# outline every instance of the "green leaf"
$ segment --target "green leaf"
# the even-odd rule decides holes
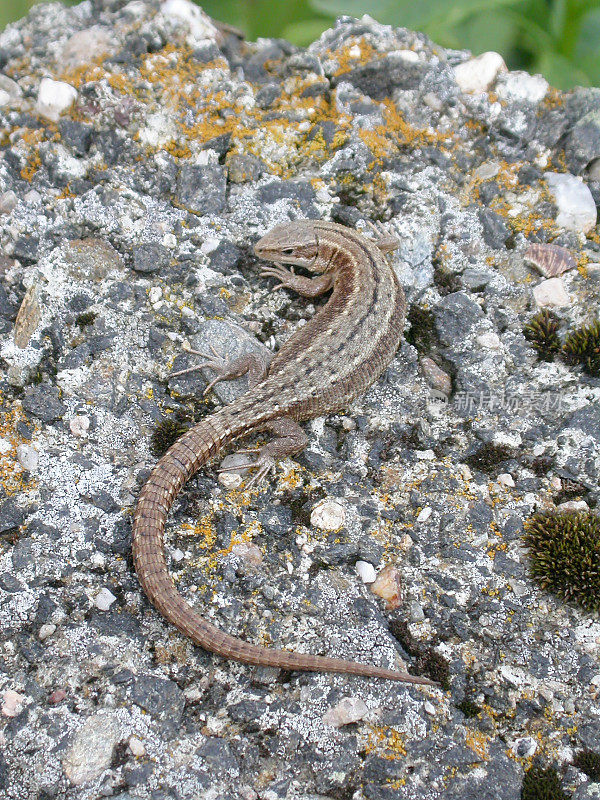
[[[501,53],[509,53],[518,34],[518,29],[514,21],[500,11],[474,15],[450,31],[456,43],[451,46],[458,48],[466,48],[475,54],[479,54],[490,50]]]
[[[541,72],[546,78],[550,84],[560,89],[570,89],[577,85],[584,86],[589,86],[590,82],[589,78],[581,68],[561,54],[554,52],[547,52],[540,55],[533,66],[532,72]]]
[[[332,26],[334,21],[332,18],[318,17],[311,19],[293,23],[285,27],[282,32],[282,36],[294,44],[301,46],[306,46],[319,38],[323,31]]]
[[[588,77],[592,85],[600,85],[600,51],[599,47],[600,39],[600,8],[596,8],[588,12],[583,18],[575,48],[574,59]]]

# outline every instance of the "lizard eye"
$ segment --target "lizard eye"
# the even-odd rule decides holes
[[[294,252],[294,248],[292,247],[287,247],[289,248],[285,248],[282,250],[283,254],[288,255],[292,255]]]

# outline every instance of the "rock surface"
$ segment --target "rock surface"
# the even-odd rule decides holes
[[[0,34],[0,361],[0,796],[9,800],[141,800],[345,798],[376,800],[519,800],[525,771],[533,764],[556,767],[567,796],[596,796],[571,760],[582,747],[599,752],[600,621],[542,591],[530,578],[521,536],[530,513],[571,501],[597,507],[600,472],[600,387],[598,378],[556,356],[546,362],[523,333],[552,279],[563,289],[550,297],[560,334],[595,319],[600,299],[597,165],[600,89],[557,92],[538,76],[506,71],[500,55],[446,51],[418,33],[345,17],[304,51],[279,40],[247,43],[218,28],[187,0],[90,0],[73,7],[46,3]],[[130,557],[130,524],[136,498],[170,430],[191,424],[247,387],[245,379],[201,396],[214,371],[169,374],[203,363],[184,346],[228,357],[249,350],[266,357],[314,314],[316,303],[269,288],[251,251],[256,239],[277,223],[308,216],[359,226],[378,219],[402,244],[389,258],[406,289],[410,310],[405,339],[385,376],[344,413],[307,424],[308,447],[250,493],[238,481],[220,484],[213,464],[188,484],[169,517],[166,554],[179,590],[217,626],[247,640],[412,670],[440,681],[443,689],[426,689],[342,676],[276,673],[224,661],[196,648],[162,620],[140,592]],[[523,258],[532,244],[562,247],[579,267],[542,275]],[[391,576],[379,596],[360,578],[359,561],[375,576]]]

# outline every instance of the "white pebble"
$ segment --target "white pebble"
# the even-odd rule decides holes
[[[62,112],[68,109],[75,101],[78,95],[77,90],[69,84],[47,78],[43,78],[39,86],[36,109],[40,115],[52,121],[57,122]]]
[[[179,562],[183,559],[185,555],[183,551],[177,548],[176,548],[171,552],[171,556],[174,562],[178,563]]]
[[[543,307],[563,307],[569,305],[571,301],[561,278],[551,278],[543,281],[533,288],[533,295],[538,306]]]
[[[315,506],[311,514],[311,525],[326,530],[337,530],[344,525],[346,517],[346,512],[344,506],[335,500],[327,499]]]
[[[429,701],[425,701],[424,705],[424,709],[426,713],[432,716],[436,714],[436,709],[434,705]]]
[[[69,423],[70,429],[72,434],[79,437],[86,437],[90,426],[90,418],[84,415],[79,415],[72,418]]]
[[[501,340],[498,335],[494,332],[486,332],[477,336],[477,342],[483,347],[490,349],[499,350],[502,346]]]
[[[162,295],[162,291],[161,287],[155,286],[149,290],[149,300],[152,305],[156,303],[161,299]]]
[[[549,88],[548,82],[540,74],[532,75],[523,71],[512,71],[504,75],[495,88],[495,90],[500,100],[516,100],[520,102],[528,102],[534,104],[538,104],[546,95]]]
[[[433,450],[429,449],[427,450],[416,450],[414,451],[416,458],[422,460],[435,460],[435,454]]]
[[[338,728],[361,720],[368,712],[368,708],[362,699],[355,697],[343,697],[337,705],[326,712],[323,717],[323,722],[327,725]]]
[[[16,193],[12,189],[0,194],[0,214],[8,214],[17,206],[18,200]]]
[[[112,594],[109,589],[103,588],[96,596],[94,600],[96,607],[100,610],[105,611],[109,609],[111,605],[115,602],[117,598]]]
[[[21,710],[26,697],[11,689],[7,689],[2,696],[2,714],[7,717],[14,717],[18,715]]]
[[[417,517],[417,522],[425,522],[431,517],[433,510],[431,507],[427,506],[421,510]]]
[[[145,755],[146,751],[145,747],[142,741],[135,736],[131,736],[128,741],[128,745],[131,752],[135,757],[140,757]]]
[[[511,488],[515,487],[515,482],[512,476],[508,473],[503,473],[498,476],[498,483],[506,487]]]
[[[597,219],[597,209],[589,187],[577,177],[568,173],[560,173],[546,172],[544,176],[558,209],[558,214],[556,220],[557,224],[565,229],[586,234],[595,227]]]
[[[587,503],[583,500],[570,500],[559,504],[557,507],[557,510],[562,511],[589,511],[589,507]]]
[[[23,469],[29,472],[33,472],[37,468],[39,461],[39,453],[33,446],[26,444],[20,444],[17,448],[16,455],[19,463]]]
[[[365,584],[373,583],[376,579],[377,575],[374,567],[371,563],[364,561],[360,560],[355,563],[355,568],[358,575]]]
[[[231,551],[233,555],[237,557],[249,566],[257,566],[261,564],[263,559],[262,553],[259,547],[252,543],[242,542],[232,546]]]
[[[493,51],[489,51],[454,67],[455,80],[463,93],[485,92],[492,86],[501,72],[505,72],[507,68],[501,55]]]
[[[7,453],[12,449],[12,445],[10,441],[4,438],[0,438],[0,455],[3,455]]]
[[[38,638],[42,641],[48,638],[54,634],[57,628],[56,624],[50,623],[46,623],[41,626],[38,634]]]

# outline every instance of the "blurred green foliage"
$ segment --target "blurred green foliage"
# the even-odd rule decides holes
[[[311,42],[341,14],[357,16],[367,13],[382,23],[406,27],[425,32],[435,41],[445,47],[470,50],[476,54],[489,50],[500,52],[511,69],[524,69],[532,73],[540,72],[554,85],[560,88],[569,88],[575,85],[600,85],[600,0],[284,0],[206,0],[199,4],[212,16],[242,29],[250,40],[259,37],[282,37],[302,46]],[[26,14],[35,0],[0,0],[0,27]]]

